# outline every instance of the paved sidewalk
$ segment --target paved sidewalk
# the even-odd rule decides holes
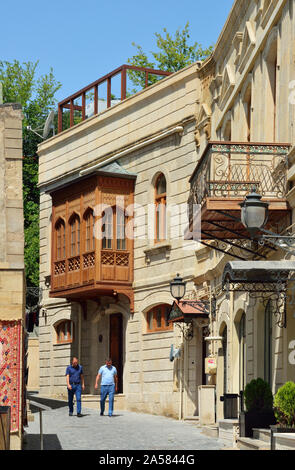
[[[40,399],[37,395],[30,398],[52,408],[42,412],[44,439],[44,450],[217,450],[225,447],[218,439],[208,437],[202,434],[200,429],[192,424],[164,417],[126,411],[114,411],[114,416],[110,418],[106,415],[100,417],[99,410],[88,409],[84,407],[82,411],[83,416],[79,419],[76,415],[69,417],[67,403],[61,401]],[[35,418],[33,422],[28,422],[29,426],[25,428],[27,435],[24,450],[40,450],[39,425],[39,414],[36,408],[31,406]]]

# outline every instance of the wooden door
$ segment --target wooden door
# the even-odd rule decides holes
[[[116,367],[118,375],[118,393],[123,393],[123,319],[122,314],[111,314],[110,317],[110,354],[109,354],[112,359],[112,364]]]

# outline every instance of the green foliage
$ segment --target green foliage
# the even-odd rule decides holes
[[[295,383],[291,381],[287,382],[279,389],[274,398],[274,411],[277,421],[281,426],[286,427],[295,427]]]
[[[189,30],[189,22],[187,22],[183,30],[177,29],[174,37],[168,33],[166,28],[163,29],[165,35],[162,36],[160,33],[155,33],[158,51],[150,53],[153,59],[149,59],[147,54],[143,50],[141,46],[133,42],[132,44],[137,50],[137,54],[128,59],[128,63],[136,66],[161,70],[166,71],[175,72],[199,60],[203,60],[209,56],[213,50],[212,46],[204,50],[201,45],[197,42],[189,44],[190,35]],[[128,76],[137,88],[143,88],[145,85],[145,75],[141,72],[129,71]],[[149,74],[148,85],[153,84],[161,78]]]
[[[271,389],[268,383],[261,378],[257,378],[252,380],[251,382],[246,385],[244,393],[245,404],[247,411],[262,411],[271,410],[273,405],[273,397]]]
[[[25,251],[25,261],[27,285],[32,286],[38,286],[39,278],[39,191],[37,187],[38,177],[38,166],[37,145],[41,142],[41,138],[27,129],[27,126],[31,126],[34,130],[43,128],[47,116],[50,110],[54,108],[56,103],[55,94],[62,85],[55,80],[52,68],[49,73],[38,77],[36,76],[37,72],[38,62],[25,62],[21,64],[18,60],[12,62],[4,61],[0,61],[0,81],[3,86],[3,103],[19,103],[22,105],[23,117],[23,187],[24,209]]]

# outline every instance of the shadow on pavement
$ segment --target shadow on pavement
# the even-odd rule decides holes
[[[62,450],[62,447],[60,442],[56,434],[44,434],[43,437],[43,446],[44,450]],[[25,441],[23,445],[23,450],[40,450],[40,436],[37,434],[28,434],[25,439]]]
[[[68,405],[66,401],[51,399],[43,397],[39,397],[39,396],[35,394],[31,394],[29,391],[28,395],[28,399],[40,404],[41,405],[45,405],[51,408],[52,409],[56,409],[61,408],[69,406]],[[37,412],[38,410],[32,403],[30,406],[32,413]]]

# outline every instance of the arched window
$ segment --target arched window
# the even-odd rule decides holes
[[[156,178],[155,189],[155,241],[158,242],[166,239],[166,181],[165,177],[162,173]]]
[[[71,257],[78,256],[80,253],[80,219],[78,215],[74,214],[70,219],[70,255]]]
[[[74,338],[74,325],[72,321],[70,320],[65,320],[61,322],[56,326],[57,343],[72,343]]]
[[[56,256],[56,260],[62,260],[66,258],[66,242],[65,225],[64,220],[60,219],[56,222],[55,227],[55,236]]]
[[[89,209],[85,212],[84,217],[84,221],[85,231],[84,229],[85,237],[85,242],[84,251],[86,252],[90,252],[95,250],[95,244],[94,223],[95,221],[93,211],[92,209]]]
[[[148,311],[146,315],[147,327],[147,332],[153,332],[169,330],[173,329],[173,324],[168,322],[168,317],[171,307],[169,304],[162,304],[155,307]]]

